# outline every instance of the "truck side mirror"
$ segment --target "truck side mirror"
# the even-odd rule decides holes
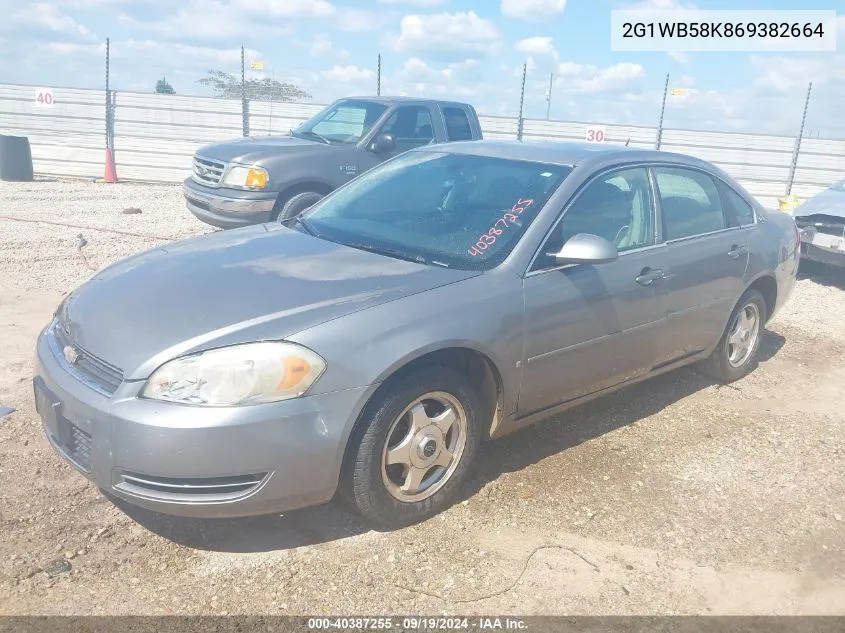
[[[391,134],[381,134],[377,135],[370,145],[370,150],[378,154],[392,152],[395,148],[395,141]]]

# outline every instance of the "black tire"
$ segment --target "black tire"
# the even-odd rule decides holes
[[[385,390],[377,395],[364,411],[363,418],[350,439],[350,448],[341,485],[341,498],[348,502],[368,520],[388,528],[402,527],[422,521],[442,511],[454,503],[474,464],[482,436],[481,404],[476,393],[465,376],[451,369],[440,366],[432,366],[413,373],[385,386]],[[419,398],[437,392],[448,394],[460,404],[465,415],[466,429],[463,450],[452,472],[432,495],[418,501],[401,501],[390,493],[383,478],[382,461],[391,428],[405,409]]]
[[[324,197],[322,194],[312,191],[307,191],[296,194],[287,200],[282,206],[277,217],[278,221],[288,220],[298,215],[312,206]]]
[[[756,357],[760,346],[767,316],[766,304],[761,292],[751,289],[742,296],[732,312],[725,330],[718,344],[711,355],[699,363],[700,370],[708,376],[722,383],[728,383],[738,380],[753,370],[757,363]],[[742,362],[737,364],[731,362],[731,348],[730,337],[736,325],[740,313],[750,306],[754,306],[752,310],[756,310],[757,317],[754,330],[751,334],[754,338],[750,351]]]

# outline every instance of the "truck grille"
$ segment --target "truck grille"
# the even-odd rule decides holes
[[[89,386],[103,394],[109,396],[113,395],[123,380],[123,374],[121,370],[116,368],[72,343],[69,336],[57,323],[53,329],[51,344],[54,354],[60,362],[70,373]],[[78,354],[74,363],[69,363],[65,357],[63,349],[68,345]]]
[[[195,181],[205,185],[215,187],[219,185],[227,166],[224,162],[195,155],[193,159],[193,170],[192,177]]]

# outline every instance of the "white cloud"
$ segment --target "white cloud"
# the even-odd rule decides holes
[[[336,11],[336,7],[326,0],[232,0],[232,8],[241,11],[264,17],[292,18],[303,17],[325,17],[333,15]]]
[[[23,27],[33,27],[46,29],[85,40],[92,41],[98,38],[87,28],[68,15],[63,14],[55,4],[41,3],[34,3],[30,5],[25,5],[5,17],[0,27],[0,31],[5,30],[11,31]]]
[[[547,55],[558,56],[553,42],[553,38],[542,36],[534,36],[516,42],[515,47],[516,51],[530,55]]]
[[[383,11],[374,11],[352,8],[343,8],[338,11],[334,17],[334,24],[336,28],[342,31],[353,32],[363,32],[375,30],[383,27],[390,18],[390,15]]]
[[[285,33],[290,26],[281,21],[263,21],[228,2],[220,0],[190,0],[185,6],[178,9],[173,13],[163,13],[150,20],[141,20],[125,15],[118,16],[119,23],[127,28],[138,31],[145,31],[168,38],[179,39],[209,39],[218,40],[236,37],[254,36],[258,34],[271,35],[279,35]],[[294,10],[292,4],[288,10]]]
[[[52,4],[58,7],[85,10],[96,9],[111,5],[127,4],[132,2],[134,0],[54,0]]]
[[[334,57],[338,59],[347,59],[350,55],[349,51],[345,49],[337,49],[327,34],[317,34],[310,42],[306,42],[299,40],[294,40],[293,43],[297,46],[307,49],[310,57]]]
[[[324,34],[320,34],[315,36],[309,48],[309,55],[315,57],[324,55],[332,51],[333,45],[330,39]]]
[[[440,5],[445,3],[448,0],[378,0],[379,3],[384,4],[404,4],[422,7],[431,7]]]
[[[363,68],[354,65],[344,66],[334,65],[331,69],[323,71],[320,73],[323,78],[330,81],[334,81],[344,83],[353,83],[374,78],[375,74],[371,69]]]
[[[392,49],[401,52],[427,52],[432,56],[446,57],[462,53],[488,54],[495,50],[500,43],[500,35],[493,23],[480,17],[474,11],[464,12],[431,14],[421,15],[414,14],[403,16],[400,25],[400,33],[392,38]]]
[[[43,49],[51,53],[62,55],[74,55],[78,54],[87,55],[95,55],[100,56],[105,54],[105,44],[85,44],[65,42],[49,42],[43,45]]]
[[[159,60],[178,59],[189,64],[193,62],[231,64],[239,64],[241,56],[240,48],[218,48],[188,45],[179,43],[150,40],[140,40],[130,39],[113,46],[113,55],[120,57],[128,57],[141,58],[147,60]],[[249,59],[262,59],[261,53],[252,49],[245,49],[245,56]]]
[[[630,83],[645,76],[645,69],[639,64],[623,62],[602,68],[592,65],[587,65],[570,62],[562,62],[558,66],[555,84],[559,83],[563,90],[580,93],[595,93],[619,91]]]
[[[504,16],[509,18],[530,21],[542,21],[553,17],[560,14],[564,11],[566,4],[566,0],[501,0],[501,11]]]
[[[642,0],[626,6],[625,5],[624,9],[661,11],[664,10],[689,10],[698,9],[697,5],[686,0]]]
[[[681,51],[676,51],[668,51],[667,54],[671,59],[678,63],[683,64],[688,64],[691,60],[689,54],[685,52]]]

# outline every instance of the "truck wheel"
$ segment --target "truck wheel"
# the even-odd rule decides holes
[[[293,196],[285,202],[281,209],[277,218],[278,221],[287,220],[296,216],[309,208],[325,196],[314,191],[306,191]]]
[[[365,412],[365,425],[352,436],[342,494],[366,518],[385,527],[395,528],[419,522],[449,507],[456,499],[461,487],[467,480],[481,441],[481,404],[475,391],[463,375],[445,367],[437,366],[417,371],[394,383],[374,400]]]

